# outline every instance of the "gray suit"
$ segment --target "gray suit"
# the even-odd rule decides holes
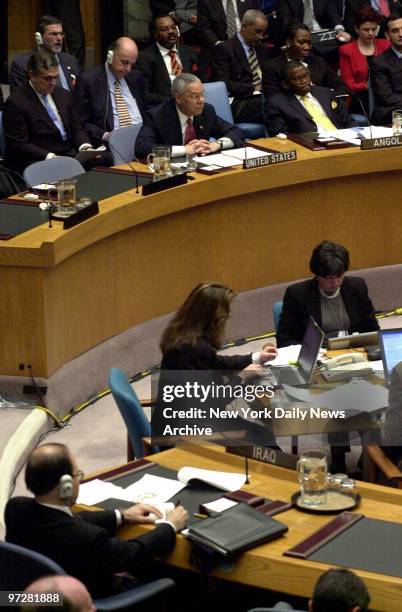
[[[11,93],[16,89],[24,86],[28,84],[28,73],[26,68],[27,63],[33,52],[31,51],[16,57],[12,63],[10,71],[10,85]],[[78,61],[75,57],[63,52],[57,54],[60,64],[60,66],[65,76],[71,92],[72,91],[75,83],[75,81],[81,71]]]

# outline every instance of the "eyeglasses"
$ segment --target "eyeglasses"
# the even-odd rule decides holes
[[[84,478],[84,472],[80,470],[79,469],[76,473],[72,474],[72,477],[77,478],[79,481],[80,483]]]
[[[187,98],[193,101],[197,101],[204,100],[205,98],[205,93],[199,94],[191,93],[188,93],[184,94]]]

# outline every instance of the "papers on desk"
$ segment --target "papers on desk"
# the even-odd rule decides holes
[[[76,503],[90,506],[95,505],[109,498],[113,498],[134,503],[147,503],[158,507],[166,502],[183,489],[193,479],[201,480],[225,491],[235,491],[241,488],[245,482],[245,475],[231,472],[224,472],[187,467],[183,467],[178,473],[178,480],[156,476],[152,474],[145,474],[141,479],[125,488],[120,487],[112,483],[95,479],[80,486],[79,495]]]
[[[312,406],[338,411],[345,411],[346,416],[351,416],[357,413],[363,412],[370,413],[387,407],[388,403],[388,390],[380,385],[376,385],[364,380],[353,380],[345,384],[339,385],[335,388],[325,392],[318,393],[313,389],[296,388],[288,385],[283,385],[283,389],[289,398],[294,398],[299,401],[304,402]]]
[[[340,139],[355,145],[360,146],[362,138],[365,139],[385,137],[393,136],[393,130],[394,129],[380,126],[362,127],[357,126],[352,128],[336,130],[323,133],[320,135],[327,136],[332,136]]]
[[[200,164],[209,166],[212,165],[221,168],[229,167],[242,164],[245,159],[254,159],[260,157],[273,155],[272,153],[251,147],[241,147],[243,148],[225,150],[219,153],[206,156],[198,156],[194,159]]]
[[[301,343],[297,345],[291,345],[279,348],[277,356],[274,360],[267,362],[263,365],[270,366],[281,366],[286,365],[293,364],[297,362],[301,347]]]

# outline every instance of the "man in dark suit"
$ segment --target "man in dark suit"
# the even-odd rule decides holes
[[[332,91],[328,88],[320,87],[311,85],[311,78],[308,68],[303,64],[297,61],[289,61],[285,67],[282,82],[282,86],[285,91],[269,98],[265,105],[265,123],[270,136],[276,136],[279,132],[284,134],[291,133],[319,132],[328,131],[355,126],[356,124],[341,104],[337,102]]]
[[[332,30],[337,29],[337,36],[344,36],[344,29],[342,23],[342,16],[340,12],[338,3],[333,0],[279,0],[277,8],[278,16],[285,31],[289,26],[290,21],[296,19],[309,26],[310,30],[314,31],[326,28]]]
[[[278,347],[301,343],[311,314],[318,324],[328,336],[335,336],[340,331],[357,332],[361,333],[378,330],[379,326],[376,319],[373,305],[369,297],[366,282],[362,278],[345,275],[349,267],[349,254],[346,248],[336,243],[329,241],[324,241],[315,248],[312,254],[310,265],[314,278],[296,283],[288,287],[285,293],[282,311],[279,322],[277,336],[277,343]]]
[[[68,91],[72,91],[80,71],[79,63],[75,57],[61,51],[64,38],[63,26],[58,17],[54,17],[49,15],[45,15],[39,19],[36,27],[35,40],[39,50],[44,50],[54,53],[59,65],[59,75],[57,84]],[[18,88],[28,84],[28,79],[27,64],[32,52],[28,52],[16,58],[12,63],[10,71],[10,84],[11,92]]]
[[[166,520],[161,519],[161,512],[152,506],[137,504],[126,509],[74,514],[71,509],[78,497],[79,483],[83,476],[71,452],[63,444],[45,444],[32,452],[27,463],[25,477],[27,488],[34,493],[35,498],[21,497],[10,498],[5,510],[6,540],[46,555],[62,566],[65,571],[83,582],[93,597],[112,595],[115,590],[115,574],[119,572],[142,572],[155,556],[169,553],[174,548],[176,531],[183,529],[187,521],[187,512],[180,506],[166,514]],[[156,528],[132,540],[123,541],[115,537],[119,526],[123,524],[152,523],[156,520],[151,514],[158,516]]]
[[[261,44],[267,31],[268,21],[265,15],[260,11],[250,9],[243,15],[240,32],[236,34],[233,38],[218,45],[214,54],[213,71],[215,81],[225,81],[230,95],[233,99],[231,105],[235,123],[246,122],[263,123],[262,85],[262,66],[269,56],[268,50]]]
[[[32,54],[28,62],[29,83],[25,86],[15,90],[6,101],[3,113],[3,122],[6,145],[5,159],[14,169],[21,171],[29,164],[59,155],[75,156],[80,151],[92,148],[88,135],[82,128],[70,93],[64,89],[56,86],[59,72],[59,67],[55,54],[44,51],[39,51]]]
[[[241,20],[245,12],[250,9],[260,10],[261,0],[198,0],[197,5],[197,25],[201,42],[207,47],[212,48],[217,44],[223,41],[231,38],[240,30]]]
[[[392,13],[386,21],[386,37],[391,41],[391,47],[381,55],[372,59],[370,66],[371,83],[375,100],[375,106],[372,121],[376,125],[392,124],[392,111],[402,109],[402,17],[396,13]]]
[[[46,0],[44,9],[46,13],[57,15],[64,26],[66,34],[66,42],[68,50],[78,61],[83,69],[85,62],[85,52],[86,48],[85,35],[80,7],[80,0]]]
[[[144,124],[137,138],[135,146],[136,157],[146,158],[155,145],[167,145],[172,147],[172,156],[183,156],[187,154],[205,155],[234,147],[239,147],[243,145],[242,135],[239,129],[217,116],[214,107],[204,102],[204,92],[203,85],[196,75],[183,73],[174,80],[172,86],[172,98],[147,112],[144,119]]]
[[[98,66],[81,74],[74,89],[74,99],[83,126],[90,136],[93,143],[98,145],[107,140],[112,130],[142,122],[142,116],[149,102],[144,79],[140,73],[133,68],[138,56],[137,44],[130,38],[122,36],[112,44],[108,51],[107,59],[104,65]]]
[[[150,26],[150,32],[154,40],[151,45],[141,51],[138,56],[137,66],[145,78],[149,94],[150,104],[159,104],[171,96],[171,84],[175,77],[182,73],[193,73],[197,71],[197,54],[192,48],[178,42],[180,34],[176,20],[171,15],[158,15],[152,19]]]

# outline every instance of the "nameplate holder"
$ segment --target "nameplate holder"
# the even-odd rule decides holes
[[[361,150],[373,150],[385,148],[390,148],[400,146],[402,145],[402,135],[393,135],[393,136],[365,139],[361,139]]]
[[[336,36],[336,32],[335,30],[331,30],[323,31],[325,30],[322,31],[312,32],[311,36],[313,45],[314,44],[316,44],[324,42],[329,41],[335,40]]]
[[[266,463],[272,464],[277,466],[297,470],[297,462],[299,458],[297,455],[288,454],[276,449],[258,446],[241,446],[241,447],[235,446],[230,446],[226,448],[226,452],[240,456],[249,458]]]
[[[290,151],[282,152],[277,152],[270,155],[266,155],[259,157],[247,159],[243,160],[243,169],[252,169],[270,165],[292,161],[295,161],[297,158],[297,153],[295,149]]]
[[[69,229],[94,216],[99,213],[99,207],[97,201],[91,201],[81,208],[77,210],[77,208],[72,205],[70,210],[63,211],[61,212],[55,211],[51,213],[51,218],[58,221],[63,221],[63,229]]]
[[[188,182],[188,178],[186,173],[183,173],[171,176],[154,181],[142,186],[142,195],[145,196],[160,192],[168,189],[186,184]]]

